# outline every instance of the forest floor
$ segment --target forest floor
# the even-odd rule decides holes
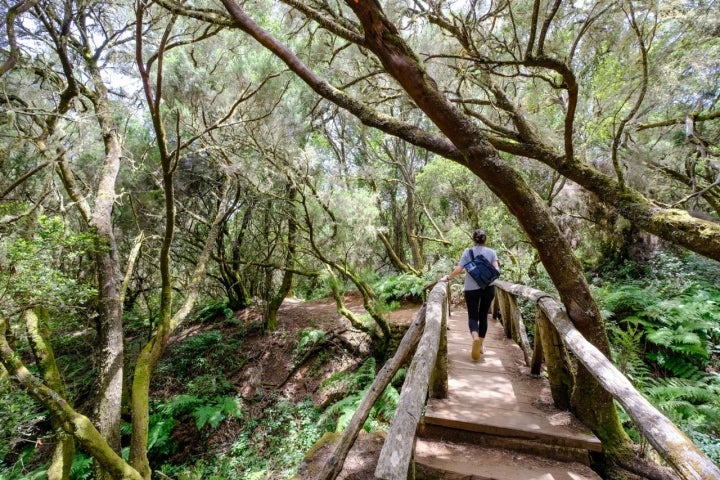
[[[225,376],[249,410],[242,413],[259,418],[280,397],[296,403],[310,398],[313,403],[323,408],[339,400],[347,393],[323,386],[323,381],[339,371],[355,371],[371,354],[372,346],[367,335],[353,328],[347,319],[338,314],[334,299],[325,298],[311,301],[287,299],[279,310],[277,330],[269,334],[262,334],[260,313],[251,309],[236,313],[231,322],[205,322],[190,325],[172,338],[168,350],[169,355],[192,337],[207,331],[221,329],[223,341],[242,334],[241,352],[237,352],[237,367]],[[237,423],[225,422],[209,437],[198,443],[198,432],[190,421],[173,432],[173,440],[180,447],[171,463],[182,464],[190,457],[198,458],[212,450],[220,452],[232,444],[238,433]],[[361,480],[373,478],[374,465],[382,444],[382,437],[362,434],[358,439],[346,462],[346,470],[337,478]],[[419,310],[419,304],[407,303],[387,315],[393,332],[400,338]],[[300,479],[314,471],[332,451],[330,447],[333,436],[329,434],[314,452],[314,459],[310,464],[301,466]],[[183,390],[183,381],[164,376],[153,386],[153,396],[169,398]],[[345,306],[357,315],[365,314],[361,296],[347,294],[344,299]],[[299,349],[299,344],[304,332],[324,332],[320,340]]]
[[[292,337],[297,337],[298,332],[308,328],[315,328],[326,331],[334,338],[348,340],[346,346],[357,345],[356,356],[351,358],[333,359],[332,368],[342,369],[359,365],[369,355],[371,346],[363,335],[353,331],[346,319],[337,313],[335,301],[326,301],[304,302],[286,301],[279,313],[281,329]],[[385,438],[379,434],[366,434],[363,430],[345,460],[344,468],[337,479],[374,480],[374,468]],[[288,378],[284,386],[285,392],[291,392],[298,398],[307,393],[313,393],[313,399],[316,404],[325,406],[333,400],[332,393],[321,389],[318,379],[328,375],[311,376],[304,373],[302,368],[291,374],[286,369],[280,378],[267,378],[273,382]],[[300,468],[298,479],[313,479],[320,467],[324,466],[334,449],[334,441],[339,439],[339,435],[326,435],[317,445],[317,449],[309,455],[308,461]],[[394,332],[403,332],[411,323],[418,311],[420,305],[409,303],[390,313],[388,319]],[[273,356],[275,360],[273,370],[279,372],[293,364],[291,348],[286,347]],[[361,296],[356,296],[345,297],[346,307],[356,314],[364,314]],[[258,345],[258,349],[268,346]]]

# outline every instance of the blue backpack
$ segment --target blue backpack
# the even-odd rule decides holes
[[[480,288],[485,288],[488,286],[499,277],[500,273],[482,254],[475,256],[472,248],[470,248],[471,261],[465,264],[464,267],[466,270],[473,278]]]

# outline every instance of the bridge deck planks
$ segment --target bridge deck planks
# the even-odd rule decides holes
[[[429,399],[423,421],[427,424],[467,431],[538,441],[550,445],[600,451],[601,447],[599,440],[568,413],[556,410],[551,404],[548,381],[544,378],[534,378],[527,373],[521,350],[512,340],[505,338],[502,326],[496,319],[490,319],[488,333],[485,339],[485,352],[477,362],[470,358],[471,337],[468,331],[466,310],[454,309],[448,320],[448,341],[449,397],[445,399]]]

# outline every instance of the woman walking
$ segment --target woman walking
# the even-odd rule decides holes
[[[484,351],[483,343],[488,327],[487,317],[495,292],[495,287],[491,285],[481,288],[470,274],[466,273],[464,283],[464,293],[468,314],[468,324],[472,339],[471,356],[473,360],[478,360]],[[486,234],[482,229],[478,229],[473,232],[474,247],[465,249],[455,269],[448,275],[442,277],[441,281],[448,281],[462,273],[465,265],[477,256],[482,255],[499,271],[500,269],[497,255],[494,250],[485,246]]]

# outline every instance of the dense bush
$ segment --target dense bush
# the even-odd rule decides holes
[[[376,293],[384,302],[401,301],[419,301],[423,299],[424,288],[430,283],[427,279],[419,276],[405,273],[399,275],[383,278],[373,285]]]

